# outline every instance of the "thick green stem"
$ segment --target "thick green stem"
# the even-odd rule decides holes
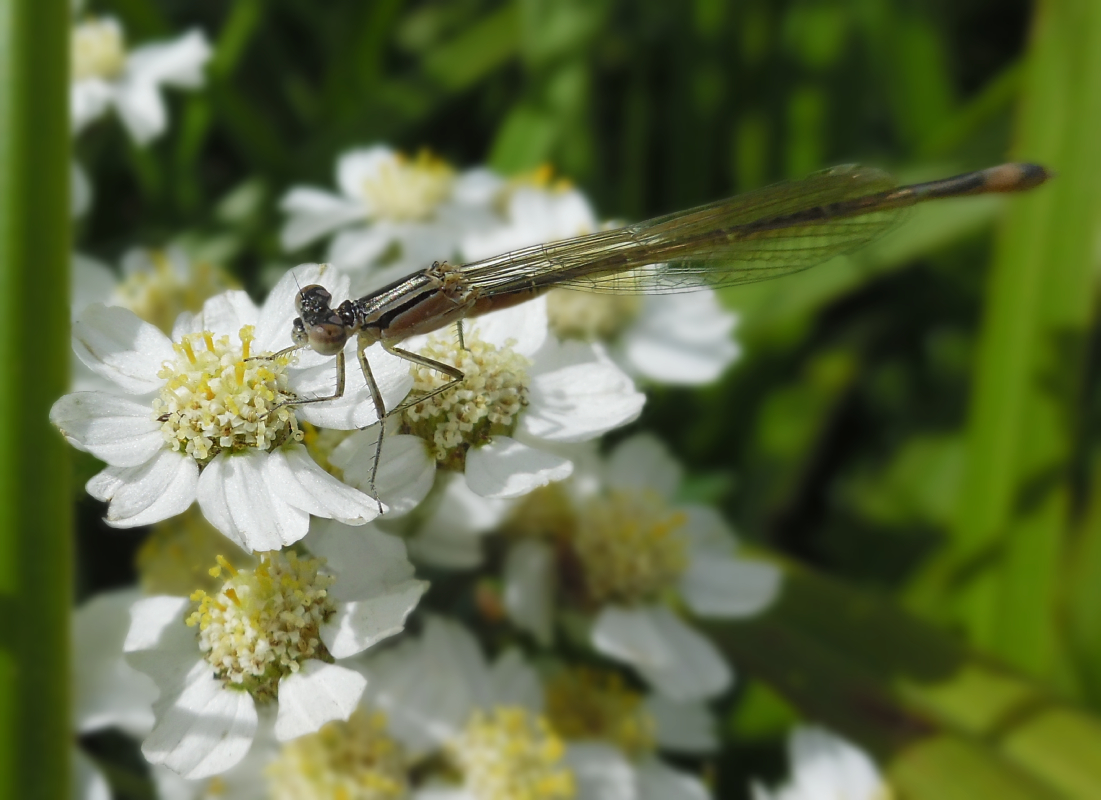
[[[71,600],[71,556],[69,470],[64,444],[48,423],[49,406],[64,389],[68,370],[68,265],[70,254],[69,186],[71,153],[68,118],[69,0],[0,0],[0,277],[0,354],[0,574],[0,607],[3,611],[0,639],[0,796],[47,800],[67,797],[72,742],[69,714],[69,619]]]

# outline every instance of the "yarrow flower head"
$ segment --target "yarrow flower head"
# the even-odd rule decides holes
[[[457,174],[451,166],[426,152],[410,158],[381,145],[345,153],[337,162],[336,177],[341,194],[305,187],[294,188],[283,198],[282,209],[290,216],[281,235],[285,249],[293,250],[335,232],[326,259],[342,268],[352,269],[397,260],[411,268],[452,256],[463,233],[489,225],[492,221],[491,200],[500,180],[484,169]]]
[[[128,51],[122,26],[113,17],[86,18],[75,25],[71,39],[71,78],[70,105],[74,131],[78,132],[114,106],[135,143],[145,144],[164,132],[167,124],[167,112],[160,94],[161,87],[198,88],[203,82],[203,67],[213,53],[204,33],[194,30],[171,42],[151,44]]]
[[[600,653],[632,666],[645,680],[674,701],[694,701],[718,695],[729,686],[732,672],[713,645],[669,609],[669,600],[679,598],[695,613],[705,617],[738,618],[760,613],[778,593],[779,573],[773,566],[737,558],[732,533],[710,508],[672,505],[670,499],[680,482],[680,469],[656,440],[641,435],[625,441],[613,451],[604,466],[577,487],[573,500],[560,493],[557,498],[573,518],[562,514],[549,539],[546,534],[545,508],[531,524],[525,519],[527,504],[520,504],[505,527],[512,542],[505,560],[505,604],[514,622],[547,644],[553,635],[556,609],[566,605],[592,618],[592,644]],[[572,580],[558,588],[555,576],[568,573]]]
[[[106,461],[109,466],[87,484],[90,495],[109,502],[107,521],[118,528],[149,524],[180,514],[197,499],[204,515],[219,531],[247,550],[264,551],[291,544],[306,535],[310,514],[362,525],[379,513],[377,501],[337,480],[318,466],[303,447],[299,418],[334,428],[354,428],[367,405],[364,386],[349,391],[344,402],[293,407],[284,403],[331,391],[332,367],[310,353],[302,359],[316,369],[296,369],[291,356],[263,357],[289,344],[294,295],[299,282],[320,279],[328,270],[314,265],[287,274],[259,310],[243,292],[226,292],[206,302],[200,315],[181,314],[170,339],[153,326],[119,307],[90,306],[73,326],[74,349],[85,366],[113,383],[113,391],[76,392],[62,397],[51,410],[51,420],[73,445]],[[380,372],[381,384],[392,394],[393,387]]]
[[[420,487],[422,499],[436,470],[462,472],[468,487],[477,495],[488,498],[519,497],[537,487],[568,476],[573,468],[571,460],[561,453],[563,444],[590,440],[637,417],[645,399],[629,378],[605,358],[599,348],[576,342],[563,344],[547,337],[545,300],[536,300],[465,322],[463,329],[466,351],[449,331],[411,339],[404,346],[428,358],[455,366],[465,374],[463,382],[410,407],[402,416],[399,429],[383,441],[382,471],[390,468],[389,483],[399,487]],[[340,453],[346,479],[363,488],[349,473],[364,473],[356,464],[374,457],[374,433],[355,434]],[[445,386],[449,378],[418,364],[411,368],[414,378],[413,396]],[[379,490],[384,501],[397,505],[408,502]]]
[[[253,569],[238,569],[222,557],[210,573],[223,582],[216,591],[197,590],[188,598],[157,596],[138,601],[132,609],[132,623],[125,647],[131,665],[152,677],[162,692],[155,706],[156,725],[143,744],[143,751],[150,763],[163,764],[188,778],[211,777],[228,769],[244,758],[258,727],[259,711],[274,706],[274,735],[281,742],[314,732],[330,720],[347,720],[357,706],[366,682],[360,673],[339,663],[402,629],[405,619],[427,586],[414,578],[401,541],[378,531],[355,531],[337,523],[326,523],[311,536],[311,554],[265,552]]]

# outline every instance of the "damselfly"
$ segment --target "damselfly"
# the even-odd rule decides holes
[[[363,297],[331,307],[331,294],[318,284],[301,288],[292,332],[293,346],[282,353],[308,347],[323,355],[336,355],[336,390],[332,396],[295,400],[293,406],[339,399],[345,391],[345,342],[357,335],[357,356],[380,421],[463,381],[461,370],[397,346],[405,339],[457,323],[462,347],[462,320],[523,302],[556,287],[594,292],[636,294],[670,293],[730,286],[774,278],[797,272],[861,247],[890,228],[906,208],[927,200],[999,192],[1016,192],[1036,187],[1052,177],[1048,169],[1032,164],[1005,164],[944,179],[901,187],[885,172],[860,166],[835,167],[795,181],[781,183],[702,206],[619,228],[529,247],[463,265],[438,262]],[[376,342],[391,354],[446,374],[451,381],[428,394],[386,410],[364,350]],[[383,442],[380,430],[370,480],[372,494]]]

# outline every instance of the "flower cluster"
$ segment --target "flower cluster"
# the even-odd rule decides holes
[[[606,229],[580,191],[543,170],[515,177],[455,168],[427,151],[411,156],[375,145],[338,158],[335,190],[293,187],[283,197],[282,246],[291,253],[326,242],[326,262],[283,270],[259,306],[223,269],[181,246],[128,252],[118,270],[74,256],[73,391],[57,401],[49,417],[69,443],[106,464],[86,485],[113,527],[148,530],[136,560],[139,588],[94,599],[81,609],[78,730],[118,726],[137,737],[163,797],[535,800],[663,798],[697,800],[711,793],[697,766],[719,747],[709,702],[730,689],[734,671],[691,618],[737,619],[764,612],[782,591],[777,568],[742,554],[734,534],[714,510],[682,499],[680,467],[662,444],[643,433],[602,451],[599,437],[636,421],[644,405],[643,381],[696,386],[712,380],[735,358],[734,319],[708,290],[686,295],[619,297],[558,290],[482,314],[475,291],[450,267],[518,248]],[[72,101],[77,131],[113,107],[135,141],[143,145],[167,127],[160,87],[199,88],[210,49],[201,33],[130,50],[117,20],[86,17],[74,28]],[[421,295],[406,295],[367,331],[359,317],[370,304],[342,305],[408,274],[438,281],[434,302],[468,303],[465,320],[444,305],[408,323],[398,322]],[[310,309],[304,287],[323,286],[330,309]],[[797,739],[796,761],[826,746]],[[444,587],[430,594],[418,567]]]

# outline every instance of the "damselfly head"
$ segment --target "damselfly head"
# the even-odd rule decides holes
[[[301,316],[293,321],[292,340],[299,346],[306,346],[323,355],[335,355],[341,351],[348,337],[341,317],[330,305],[332,297],[328,291],[319,285],[308,285],[300,290],[296,299],[296,308]]]

